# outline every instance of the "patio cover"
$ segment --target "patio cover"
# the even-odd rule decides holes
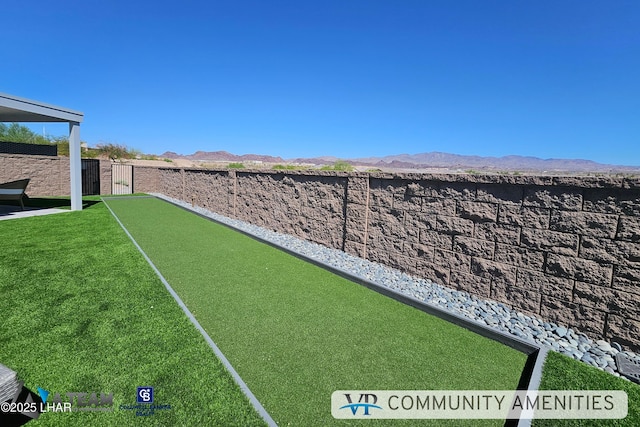
[[[69,128],[70,178],[71,184],[71,210],[82,210],[81,160],[80,133],[80,124],[83,120],[84,116],[82,113],[65,108],[51,105],[2,93],[0,93],[0,122],[69,122]]]

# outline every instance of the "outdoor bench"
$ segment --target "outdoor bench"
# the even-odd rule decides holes
[[[25,196],[25,192],[26,188],[29,183],[30,179],[24,179],[0,184],[0,200],[18,200],[23,211],[24,207],[23,199]]]

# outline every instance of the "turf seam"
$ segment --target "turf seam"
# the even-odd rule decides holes
[[[192,323],[205,339],[223,365],[229,372],[242,391],[255,409],[268,425],[278,427],[275,422],[234,368],[229,361],[191,312],[151,260],[110,207],[103,197],[101,199],[112,215],[145,259],[155,272],[165,287]]]

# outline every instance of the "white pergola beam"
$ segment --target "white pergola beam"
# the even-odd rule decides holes
[[[70,165],[70,174],[71,184],[70,188],[71,202],[71,210],[82,210],[82,187],[81,164],[81,153],[80,130],[80,125],[76,122],[69,122],[69,143]]]
[[[82,186],[81,163],[80,130],[80,125],[84,117],[83,113],[72,110],[6,94],[0,92],[0,122],[69,122],[70,183],[71,210],[82,210]]]
[[[9,122],[75,122],[80,123],[83,119],[83,113],[65,108],[39,102],[6,94],[0,93],[0,117],[2,117],[2,121]]]

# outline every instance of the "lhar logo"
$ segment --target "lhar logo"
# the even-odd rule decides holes
[[[144,387],[137,387],[137,403],[153,403],[154,398],[153,393],[153,387],[146,386]]]
[[[361,393],[359,396],[358,401],[354,403],[351,393],[345,393],[344,395],[348,403],[347,405],[343,405],[338,409],[350,409],[354,416],[358,414],[358,411],[361,407],[363,410],[363,415],[367,416],[371,415],[369,411],[372,409],[382,409],[382,407],[376,405],[378,399],[376,395],[371,393]]]

